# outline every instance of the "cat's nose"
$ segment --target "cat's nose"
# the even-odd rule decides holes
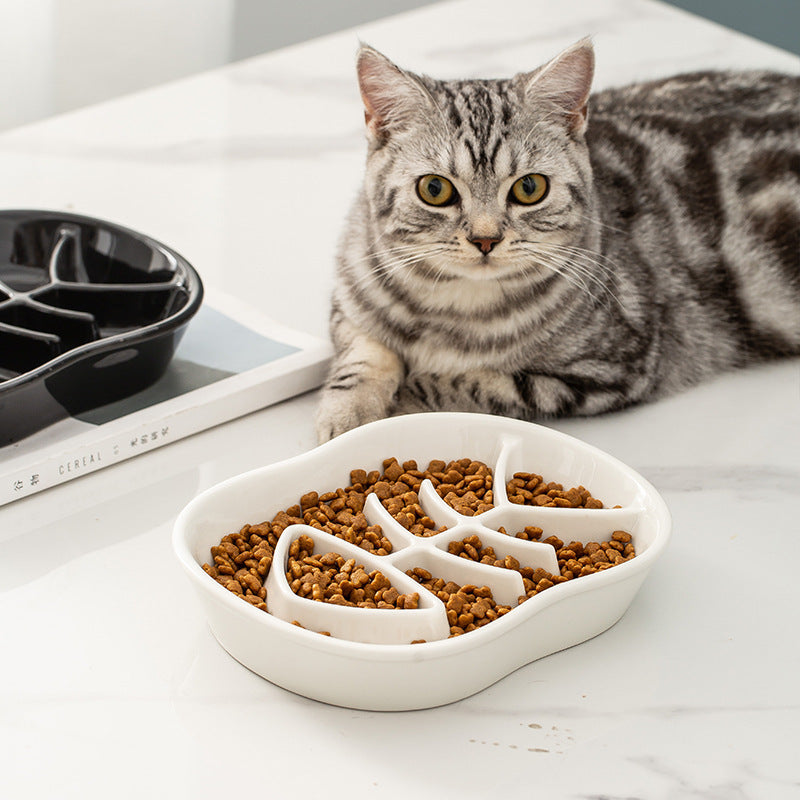
[[[502,238],[500,235],[496,237],[473,237],[468,240],[479,249],[480,249],[482,253],[487,254],[493,249],[496,244],[500,242]]]

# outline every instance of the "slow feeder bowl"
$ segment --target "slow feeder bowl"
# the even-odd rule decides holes
[[[305,454],[237,476],[205,491],[189,503],[176,520],[173,538],[175,552],[198,594],[215,637],[234,658],[269,681],[304,696],[342,706],[372,710],[408,710],[442,705],[475,693],[529,662],[579,643],[608,629],[624,614],[668,540],[672,522],[663,500],[648,482],[620,461],[574,438],[539,425],[481,414],[440,413],[411,415],[379,421],[353,430]],[[415,537],[393,519],[374,496],[368,496],[364,512],[371,524],[379,524],[394,548],[388,556],[373,555],[334,536],[304,525],[289,526],[281,535],[266,582],[268,614],[228,591],[201,569],[211,559],[210,550],[226,534],[272,518],[311,489],[323,492],[348,485],[351,469],[380,470],[384,459],[393,456],[401,462],[415,459],[422,469],[433,458],[448,461],[467,457],[489,464],[494,474],[494,508],[476,516],[463,516],[442,501],[430,483],[419,488],[420,504],[443,532],[429,537]],[[405,570],[419,566],[446,580],[490,586],[497,601],[513,606],[510,612],[478,629],[451,639],[442,601],[417,584],[421,608],[392,610],[342,607],[293,595],[284,576],[286,554],[292,539],[304,534],[313,537],[317,551],[356,555],[367,571],[380,569],[402,593],[411,589]],[[618,529],[631,533],[637,556],[606,570],[558,584],[518,604],[522,591],[519,573],[461,559],[447,552],[447,543],[476,534],[502,558],[510,553],[522,564],[557,571],[555,552],[548,543],[523,541],[497,531],[502,526],[509,534],[532,524],[566,541],[605,541]],[[536,472],[567,487],[582,485],[612,508],[594,509],[523,506],[510,503],[503,488],[514,472]]]
[[[93,218],[59,212],[27,210],[0,212],[0,446],[11,444],[67,416],[77,415],[138,392],[155,382],[165,371],[190,320],[200,307],[203,291],[201,280],[190,264],[176,252],[145,235]]]

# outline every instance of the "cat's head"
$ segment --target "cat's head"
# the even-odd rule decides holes
[[[372,228],[385,253],[393,253],[409,268],[432,270],[444,276],[489,279],[525,272],[544,276],[550,269],[545,261],[559,259],[560,248],[587,245],[584,230],[593,197],[590,166],[584,136],[594,63],[592,44],[585,39],[534,71],[506,80],[439,81],[402,70],[377,51],[364,45],[358,53],[357,70],[369,144],[365,188]]]

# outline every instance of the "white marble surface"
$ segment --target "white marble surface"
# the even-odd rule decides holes
[[[800,796],[800,646],[797,635],[800,592],[795,566],[800,555],[800,368],[797,360],[730,374],[669,400],[598,419],[562,422],[554,426],[607,450],[647,476],[665,496],[675,521],[672,543],[622,621],[592,641],[527,666],[474,697],[437,710],[383,715],[330,707],[287,693],[245,670],[218,647],[170,550],[174,516],[198,491],[239,472],[313,447],[313,393],[0,509],[0,795],[4,798],[219,797],[224,791],[278,798],[332,786],[331,797],[502,797],[777,800]],[[209,284],[262,299],[280,321],[324,334],[333,251],[343,215],[359,181],[363,154],[360,110],[351,66],[359,37],[403,64],[435,75],[507,75],[530,68],[589,32],[598,50],[598,86],[702,67],[771,67],[800,73],[798,58],[647,0],[464,0],[438,5],[0,135],[0,206],[66,209],[104,217],[151,234],[186,254]]]

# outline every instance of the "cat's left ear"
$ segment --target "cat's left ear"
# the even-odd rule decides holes
[[[516,80],[521,81],[523,94],[529,100],[550,105],[563,116],[571,133],[580,134],[584,132],[587,122],[587,108],[594,72],[594,50],[590,38],[585,38],[568,48],[542,67],[532,73],[517,76]]]

